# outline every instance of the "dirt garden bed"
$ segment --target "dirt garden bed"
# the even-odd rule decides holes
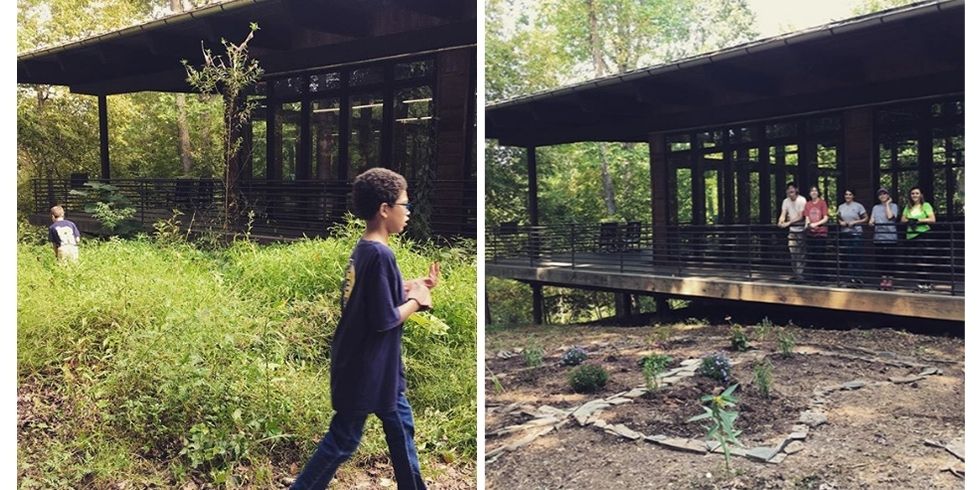
[[[963,461],[955,456],[964,434],[963,339],[909,334],[893,330],[842,331],[790,328],[797,338],[793,356],[781,357],[773,340],[753,340],[750,352],[728,352],[728,326],[686,325],[669,329],[597,327],[541,327],[494,332],[488,335],[487,429],[487,488],[962,488]],[[724,458],[705,443],[703,426],[685,420],[700,413],[699,396],[721,391],[725,386],[692,372],[700,356],[723,350],[733,361],[732,382],[740,382],[737,426],[746,449],[733,459],[733,474],[725,470]],[[569,367],[557,365],[562,353],[574,344],[584,347],[590,354],[587,363],[602,365],[610,375],[605,388],[593,394],[575,393],[568,384]],[[640,358],[653,352],[668,354],[675,360],[669,370],[671,382],[655,392],[645,393]],[[764,357],[772,362],[773,386],[770,398],[762,397],[753,382],[753,362]],[[543,366],[529,369],[519,351],[530,341],[544,349]],[[775,450],[761,459],[756,456],[764,449]],[[649,471],[651,462],[656,462],[657,471]]]

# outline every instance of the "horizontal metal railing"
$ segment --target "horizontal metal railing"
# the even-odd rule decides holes
[[[90,181],[110,184],[137,210],[134,218],[145,224],[151,224],[159,219],[169,217],[175,209],[187,215],[220,219],[225,211],[223,182],[218,179],[184,179],[140,178],[136,179],[32,179],[31,183],[35,212],[45,213],[51,205],[60,204],[75,212],[81,212],[93,199],[93,192],[85,183]],[[252,227],[257,233],[270,232],[287,235],[318,234],[325,232],[329,226],[343,221],[346,213],[350,208],[350,182],[332,180],[271,181],[259,180],[246,180],[238,184],[238,207],[242,214],[241,222],[245,224],[248,211],[253,213]],[[433,232],[440,235],[476,236],[476,182],[460,180],[435,180],[430,187],[430,225]],[[73,194],[71,190],[84,191],[88,196]],[[409,183],[411,190],[415,183]]]
[[[653,226],[648,223],[563,223],[535,226],[505,224],[491,228],[487,240],[487,260],[494,263],[541,265],[626,273],[684,276],[696,275],[744,280],[778,280],[806,284],[878,289],[891,281],[890,289],[925,291],[956,295],[963,295],[964,277],[965,230],[963,222],[941,222],[930,226],[929,231],[914,239],[907,239],[907,224],[894,224],[896,240],[875,240],[875,228],[864,225],[860,234],[851,234],[837,226],[829,226],[825,237],[812,237],[803,232],[793,237],[804,237],[794,259],[789,248],[789,230],[770,225],[705,225]]]

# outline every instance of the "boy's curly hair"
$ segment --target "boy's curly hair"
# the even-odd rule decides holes
[[[369,220],[374,217],[382,203],[394,204],[402,191],[407,189],[407,182],[405,178],[392,170],[378,167],[369,169],[357,176],[353,183],[352,197],[354,214],[361,219]]]

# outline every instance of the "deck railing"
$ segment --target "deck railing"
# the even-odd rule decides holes
[[[825,238],[804,237],[794,258],[789,249],[789,230],[770,225],[690,225],[653,227],[648,223],[566,223],[535,226],[504,224],[491,229],[487,238],[487,261],[494,263],[537,266],[579,268],[597,271],[658,275],[719,277],[743,280],[791,280],[797,283],[877,289],[882,288],[884,279],[890,279],[891,290],[911,290],[957,295],[963,295],[965,235],[963,222],[942,222],[932,225],[929,231],[913,239],[906,239],[907,225],[895,224],[897,241],[881,245],[874,241],[874,228],[864,224],[861,235],[852,235],[836,226],[830,226]]]
[[[75,212],[81,211],[93,198],[70,193],[71,190],[90,191],[84,184],[89,181],[111,184],[137,210],[134,218],[145,224],[151,224],[160,219],[171,216],[175,209],[188,216],[192,215],[220,219],[224,212],[224,185],[220,179],[145,178],[104,180],[76,178],[72,179],[33,179],[31,183],[35,212],[45,214],[51,205],[60,204]],[[239,187],[238,205],[244,217],[251,210],[254,214],[252,229],[287,235],[316,234],[324,232],[331,225],[343,221],[345,214],[350,208],[350,182],[319,180],[289,181],[268,181],[252,180],[240,182]],[[430,192],[430,227],[434,233],[442,235],[476,236],[476,182],[460,180],[438,180],[433,182]],[[409,183],[410,191],[415,187]]]

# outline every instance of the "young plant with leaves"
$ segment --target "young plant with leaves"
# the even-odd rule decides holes
[[[731,385],[719,395],[705,395],[700,398],[705,413],[692,417],[686,421],[689,423],[704,420],[710,420],[713,425],[707,427],[706,439],[717,441],[723,450],[728,471],[731,472],[730,455],[730,445],[743,446],[738,440],[741,431],[734,428],[734,422],[738,416],[738,412],[730,409],[736,405],[737,400],[733,395],[739,384]]]
[[[530,367],[536,367],[541,365],[544,357],[544,352],[541,347],[532,344],[525,348],[523,352],[523,355],[526,365]]]
[[[783,357],[791,357],[796,344],[796,337],[791,331],[781,328],[777,335],[777,345],[779,351]]]
[[[772,371],[773,367],[771,362],[766,357],[756,362],[753,367],[754,381],[756,387],[763,396],[769,399],[771,390],[772,378]]]
[[[238,163],[243,140],[242,133],[256,103],[248,101],[246,95],[259,80],[263,72],[257,61],[248,56],[248,44],[259,29],[259,25],[253,22],[245,39],[238,44],[221,39],[226,54],[218,56],[202,46],[204,64],[199,68],[190,65],[186,60],[181,60],[187,74],[187,81],[191,86],[208,95],[220,94],[224,102],[224,111],[223,118],[225,126],[223,137],[225,201],[225,215],[224,226],[225,230],[230,229],[231,222],[239,214],[237,185],[239,180]]]
[[[643,373],[647,388],[652,391],[659,389],[660,376],[666,368],[672,361],[671,357],[664,354],[654,354],[644,357],[641,361]]]
[[[749,348],[749,340],[747,335],[741,326],[736,324],[731,327],[730,334],[730,338],[731,346],[734,351],[741,352],[747,351]]]

